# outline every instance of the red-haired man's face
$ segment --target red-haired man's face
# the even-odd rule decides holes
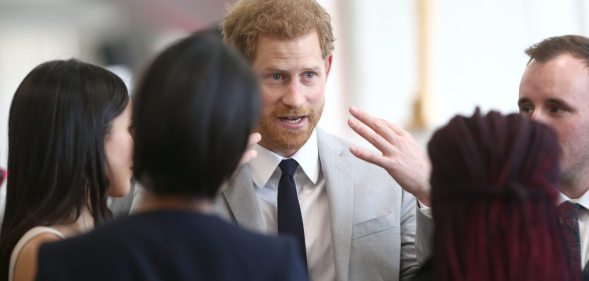
[[[324,60],[316,31],[291,40],[274,38],[265,36],[258,37],[256,58],[253,62],[253,68],[260,77],[263,104],[261,121],[258,130],[262,137],[260,145],[284,157],[288,157],[295,153],[308,139],[320,118],[323,110],[325,98],[325,87],[331,64],[331,55]]]

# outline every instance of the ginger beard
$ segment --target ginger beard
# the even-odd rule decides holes
[[[273,151],[295,151],[302,147],[311,135],[319,120],[322,114],[323,108],[323,103],[316,111],[309,107],[298,109],[289,108],[282,106],[267,113],[263,113],[258,130],[262,137],[261,145]],[[292,129],[287,127],[282,123],[305,124],[302,128]]]

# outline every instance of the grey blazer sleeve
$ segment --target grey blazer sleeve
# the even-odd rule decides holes
[[[434,223],[433,219],[425,214],[419,210],[416,211],[417,224],[416,231],[417,235],[415,245],[417,253],[417,260],[420,265],[424,264],[428,260],[432,253],[433,245],[433,241]]]
[[[418,269],[418,260],[416,248],[416,218],[415,214],[416,208],[416,199],[410,194],[404,191],[403,192],[401,215],[401,246],[400,269],[400,280],[411,280],[417,271]]]

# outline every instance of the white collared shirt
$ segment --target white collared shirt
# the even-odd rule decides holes
[[[579,219],[578,217],[580,235],[581,241],[581,266],[584,267],[589,259],[589,192],[585,192],[580,198],[576,199],[570,199],[565,195],[559,192],[559,197],[557,201],[558,205],[566,201],[571,201],[572,203],[576,203],[582,206],[579,211]]]
[[[316,129],[315,129],[307,141],[291,158],[297,161],[299,166],[295,172],[294,178],[297,189],[303,222],[309,273],[311,281],[335,281],[335,264],[331,231],[330,215],[324,177],[319,159]],[[277,233],[277,201],[278,187],[281,171],[278,165],[285,158],[259,145],[255,145],[258,156],[248,163],[251,170],[258,202],[262,215],[262,219],[266,233],[271,234]]]

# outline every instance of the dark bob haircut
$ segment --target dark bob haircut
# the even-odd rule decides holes
[[[517,114],[503,115],[497,112],[491,112],[484,116],[477,110],[472,117],[457,116],[434,134],[428,145],[429,154],[432,162],[431,184],[432,188],[432,210],[435,223],[433,256],[436,280],[464,281],[469,280],[491,281],[524,280],[546,281],[555,280],[575,280],[568,269],[565,249],[556,204],[558,190],[560,149],[555,132],[547,126]]]
[[[246,147],[249,134],[256,124],[260,109],[260,92],[256,77],[249,65],[237,52],[224,44],[216,33],[209,31],[203,31],[192,35],[170,46],[154,60],[144,74],[135,92],[133,120],[135,125],[134,173],[136,178],[143,183],[146,189],[160,196],[181,196],[214,199],[223,181],[229,177],[236,167]]]
[[[108,182],[105,172],[104,140],[111,128],[113,119],[123,112],[129,101],[128,92],[122,80],[112,73],[98,66],[72,59],[67,61],[59,60],[44,63],[36,67],[26,76],[17,89],[13,98],[9,114],[8,139],[8,169],[10,173],[7,183],[6,207],[0,237],[0,276],[7,277],[9,260],[13,248],[22,235],[32,227],[75,222],[84,208],[88,208],[95,222],[99,223],[111,216],[107,206],[107,196]]]

